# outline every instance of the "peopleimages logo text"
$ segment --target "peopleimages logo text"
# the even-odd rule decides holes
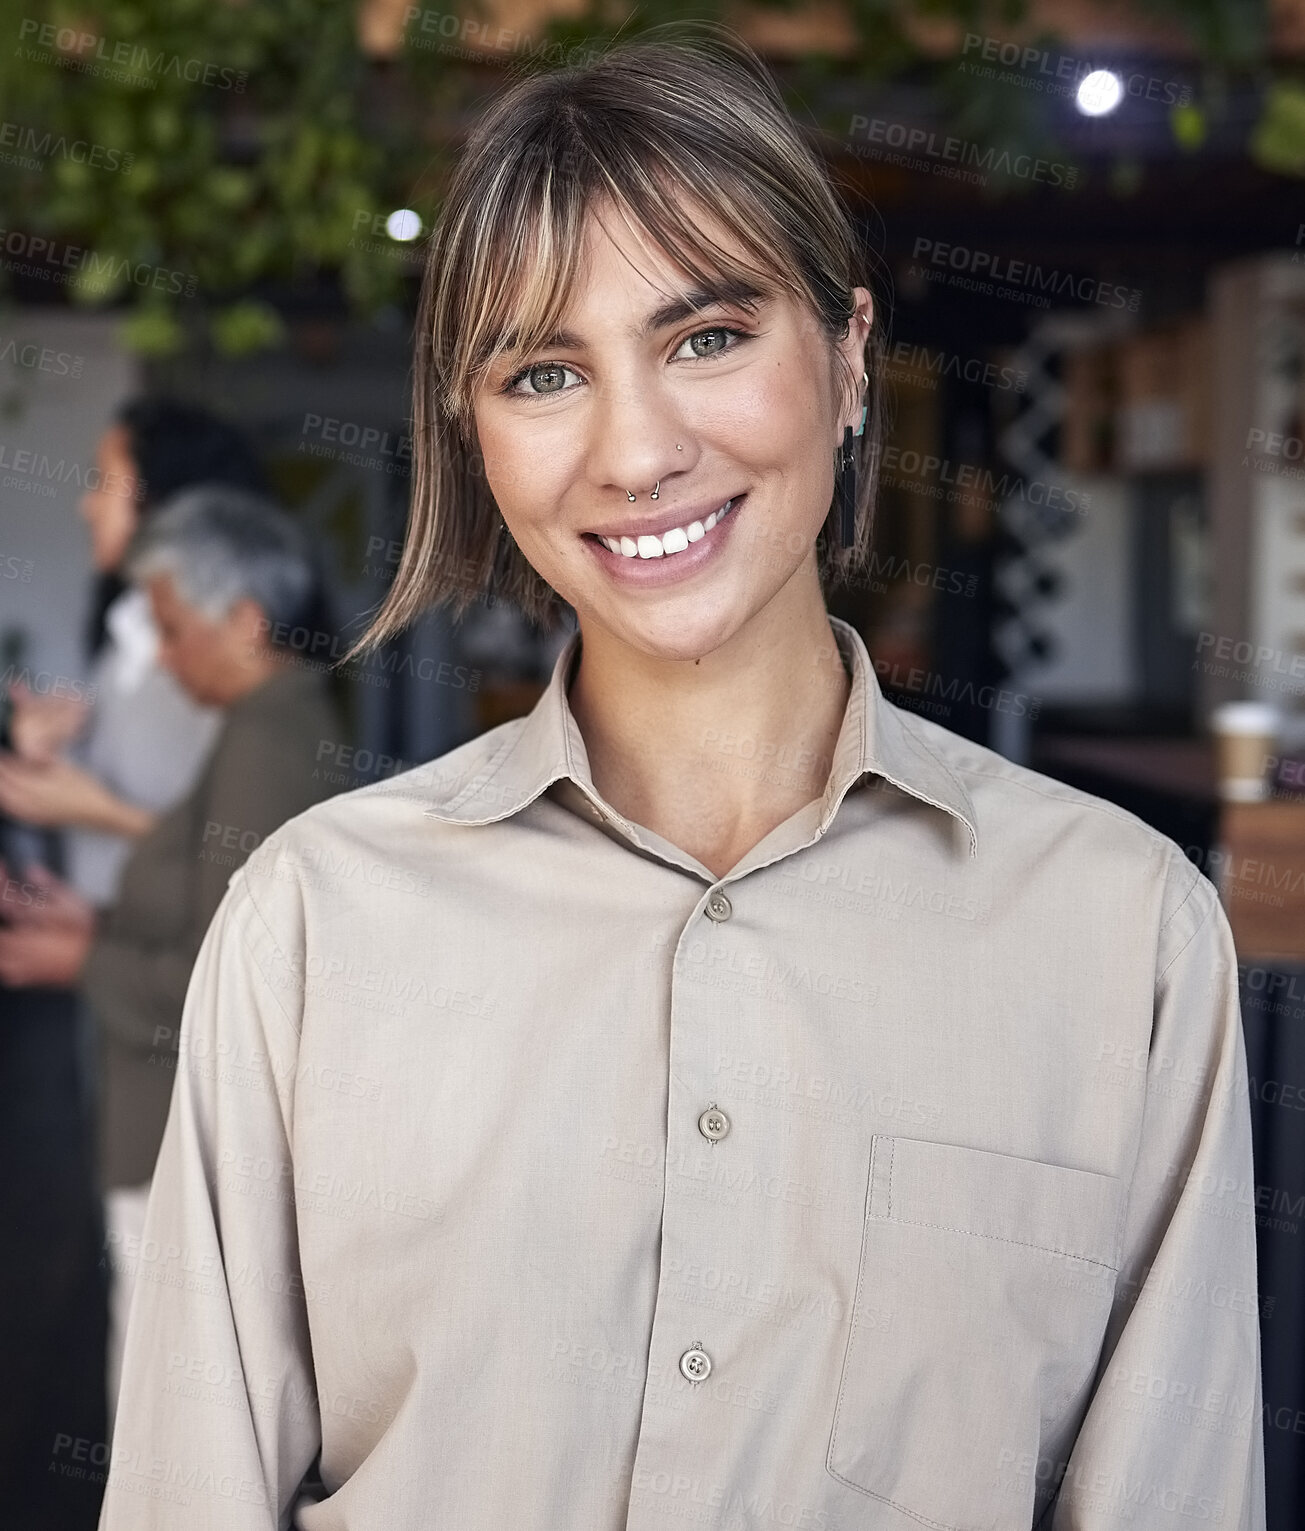
[[[960,69],[983,78],[1013,78],[995,69],[982,67],[968,55],[975,53],[989,64],[998,64],[1009,71],[1030,76],[1023,82],[1059,94],[1071,95],[1083,79],[1106,66],[1100,63],[1034,46],[968,32],[963,43]],[[1130,96],[1171,105],[1187,106],[1193,95],[1191,84],[1134,72],[1123,78],[1124,89]]]
[[[848,136],[853,140],[864,138],[867,144],[882,144],[907,156],[918,156],[922,159],[1070,189],[1077,185],[1077,167],[990,145],[983,145],[950,135],[936,133],[926,128],[884,119],[853,115]]]
[[[135,41],[112,41],[107,37],[70,26],[28,18],[20,21],[17,56],[31,62],[60,63],[73,58],[85,73],[121,79],[136,75],[173,76],[179,80],[243,93],[249,72],[194,58],[185,58],[163,51],[153,52],[148,44]],[[111,73],[106,66],[123,66]]]
[[[930,265],[985,278],[995,283],[1024,287],[1041,292],[1050,292],[1060,297],[1070,296],[1102,306],[1137,311],[1141,296],[1141,291],[1055,269],[1045,270],[1041,265],[1022,260],[1010,260],[989,252],[950,244],[920,235],[913,244],[913,259],[927,261]]]

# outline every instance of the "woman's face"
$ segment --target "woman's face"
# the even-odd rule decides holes
[[[125,426],[113,425],[103,432],[98,443],[96,457],[96,487],[88,487],[79,500],[79,512],[89,525],[92,543],[92,564],[97,571],[108,572],[117,568],[138,523],[139,514],[136,502],[136,466],[130,450],[130,436]]]
[[[644,248],[619,217],[591,218],[586,238],[587,262],[557,342],[535,353],[499,357],[475,397],[475,422],[488,482],[512,536],[531,565],[575,609],[582,627],[594,623],[647,655],[695,659],[724,643],[796,577],[817,581],[815,540],[831,504],[835,448],[860,417],[860,382],[872,310],[869,291],[855,288],[858,312],[841,347],[859,387],[855,403],[838,398],[827,340],[802,307],[787,296],[765,300],[752,316],[735,304],[713,303],[697,314],[658,315],[658,310],[693,287],[658,251]],[[637,539],[677,528],[659,556],[624,556],[601,545],[595,534],[630,538],[640,555],[656,553],[663,543]],[[730,513],[709,531],[696,527],[730,500]],[[709,231],[733,253],[744,253],[719,225]]]

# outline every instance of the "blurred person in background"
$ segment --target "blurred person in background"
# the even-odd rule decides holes
[[[142,396],[122,407],[97,444],[95,485],[83,495],[78,508],[89,529],[95,580],[86,638],[92,668],[85,696],[42,696],[21,684],[11,687],[13,752],[0,752],[0,809],[27,824],[64,828],[65,873],[76,889],[94,904],[108,905],[133,842],[189,789],[221,723],[217,711],[194,700],[158,660],[158,640],[147,595],[124,579],[121,567],[129,543],[158,507],[181,490],[208,481],[265,493],[267,482],[252,447],[240,431],[201,407]]]
[[[123,404],[102,433],[79,510],[89,529],[94,578],[86,634],[87,680],[74,696],[43,695],[18,682],[6,694],[7,727],[0,753],[0,822],[9,826],[0,854],[47,859],[96,908],[111,904],[123,866],[135,840],[191,787],[222,721],[216,709],[197,704],[159,662],[148,597],[124,579],[120,563],[132,536],[171,494],[201,482],[220,482],[258,491],[266,486],[255,452],[242,432],[202,407],[142,395]],[[93,1482],[52,1475],[50,1441],[60,1434],[99,1440],[104,1428],[105,1303],[99,1202],[92,1169],[93,1023],[75,989],[42,986],[4,994],[5,1025],[0,1035],[0,1154],[9,1171],[0,1190],[0,1244],[8,1253],[0,1279],[0,1350],[9,1364],[9,1395],[0,1405],[0,1497],[16,1519],[60,1531],[94,1524]],[[41,895],[25,884],[5,906],[21,906]]]
[[[307,667],[276,639],[288,630],[323,626],[324,594],[307,540],[291,518],[262,496],[209,484],[185,492],[159,511],[133,542],[126,561],[130,579],[146,594],[159,635],[158,657],[196,706],[213,710],[221,726],[192,790],[140,836],[125,864],[115,902],[102,912],[72,884],[33,864],[22,870],[22,881],[40,896],[13,908],[0,935],[0,980],[13,987],[79,985],[96,1023],[102,1049],[98,1121],[110,1283],[109,1404],[111,1417],[125,1324],[135,1275],[136,1244],[172,1090],[182,1006],[194,958],[231,875],[267,833],[332,791],[316,764],[321,741],[340,739],[340,726],[321,671]]]

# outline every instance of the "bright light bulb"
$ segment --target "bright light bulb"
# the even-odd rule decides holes
[[[1102,116],[1114,110],[1122,98],[1124,86],[1118,75],[1111,71],[1102,69],[1091,72],[1082,79],[1076,91],[1076,104],[1079,111],[1087,116]]]
[[[391,213],[386,220],[386,231],[391,238],[397,241],[408,242],[417,238],[422,230],[422,223],[418,214],[410,209],[400,209]]]

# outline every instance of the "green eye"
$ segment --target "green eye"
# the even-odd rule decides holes
[[[518,384],[527,377],[531,377],[534,384],[540,375],[546,376],[552,374],[559,376],[570,369],[559,363],[546,362],[531,364],[514,374],[505,384],[502,391],[506,393],[516,393]],[[523,396],[545,396],[549,394],[565,391],[564,387],[542,388],[535,386],[533,393],[528,392]]]
[[[740,340],[751,338],[746,332],[723,326],[719,326],[700,331],[687,338],[685,343],[691,345],[704,337],[717,336],[735,337]],[[709,353],[699,353],[698,359],[708,359],[714,355],[722,355],[736,347],[727,345]]]
[[[545,361],[526,365],[506,380],[499,391],[504,395],[526,398],[541,398],[556,395],[568,390],[563,386],[539,388],[538,379],[553,376],[560,379],[561,375],[575,370],[560,362]],[[739,343],[754,338],[750,333],[728,326],[714,326],[695,332],[687,337],[683,345],[691,345],[705,337],[724,336],[735,342],[704,353],[700,352],[684,360],[710,360],[733,351]],[[532,381],[532,390],[523,390],[518,387],[528,376]]]

